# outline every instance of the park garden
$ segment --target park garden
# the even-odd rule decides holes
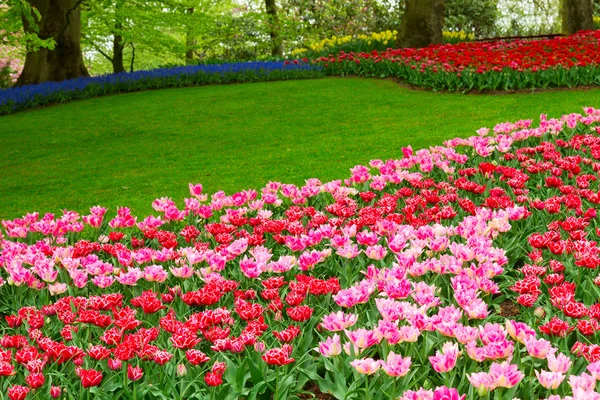
[[[582,0],[523,2],[497,1],[420,0],[142,1],[11,0],[0,6],[3,40],[0,55],[0,170],[0,399],[207,399],[600,400],[600,21],[597,4]]]

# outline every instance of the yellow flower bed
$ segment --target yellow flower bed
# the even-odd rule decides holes
[[[444,43],[456,43],[470,41],[474,40],[474,36],[475,37],[473,33],[466,33],[463,31],[452,32],[450,31],[444,31],[443,33]]]
[[[308,44],[308,49],[295,49],[292,54],[300,54],[309,50],[315,52],[321,52],[331,48],[339,47],[354,41],[363,41],[367,43],[367,45],[376,44],[380,44],[387,45],[392,43],[396,40],[398,32],[396,30],[392,31],[389,30],[385,31],[372,33],[369,35],[362,34],[355,36],[349,35],[341,37],[332,36],[331,38],[327,38],[317,42]]]

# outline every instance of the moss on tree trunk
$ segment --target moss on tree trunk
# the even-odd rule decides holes
[[[591,0],[562,0],[561,3],[562,29],[564,34],[573,34],[581,30],[589,30],[593,29],[593,5]]]
[[[406,0],[405,5],[405,9],[397,44],[401,47],[407,47],[416,48],[425,47],[432,44],[439,44],[443,43],[442,31],[443,27],[445,9],[444,0]]]
[[[54,38],[56,42],[55,48],[51,50],[47,49],[27,53],[24,68],[16,83],[17,86],[40,83],[47,81],[60,81],[89,75],[83,61],[80,41],[81,29],[80,9],[78,0],[30,0],[31,5],[37,8],[42,18],[38,21],[39,35],[41,39]],[[27,32],[34,32],[33,27],[23,18],[24,27]]]
[[[115,33],[113,41],[113,57],[111,61],[113,66],[113,73],[117,73],[126,72],[124,65],[124,56],[123,52],[125,44],[122,36]]]
[[[195,56],[195,51],[198,43],[195,34],[194,30],[191,25],[187,27],[186,38],[186,53],[185,55],[187,64],[193,63]],[[191,7],[186,10],[190,15],[195,13],[195,8]]]
[[[271,38],[272,44],[271,48],[271,52],[273,56],[282,56],[282,48],[281,41],[279,35],[279,19],[277,13],[277,8],[275,0],[265,0],[265,8],[270,20],[269,30],[269,34]]]

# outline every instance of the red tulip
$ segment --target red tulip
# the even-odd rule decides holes
[[[274,331],[273,330],[273,335],[281,342],[286,343],[290,343],[300,332],[300,328],[296,326],[291,326],[280,332]]]
[[[199,350],[191,349],[186,351],[186,357],[189,362],[193,365],[197,365],[208,362],[211,359],[208,357],[202,352]]]
[[[540,326],[539,328],[542,332],[552,336],[565,336],[574,329],[570,327],[569,323],[558,318],[555,315],[550,321],[545,324]]]
[[[0,376],[11,376],[16,374],[15,370],[13,365],[7,362],[0,362]]]
[[[133,368],[131,364],[128,364],[127,373],[127,375],[128,379],[132,381],[136,381],[142,378],[144,374],[142,368],[138,366],[134,367]]]
[[[87,352],[89,356],[95,360],[101,360],[109,358],[112,352],[105,347],[100,345],[93,345],[95,346],[90,346],[90,347]]]
[[[204,375],[204,379],[207,385],[212,386],[218,386],[222,384],[223,383],[222,376],[223,375],[212,373],[214,372],[207,372],[205,376]]]
[[[286,311],[289,317],[293,320],[299,322],[305,321],[309,319],[312,315],[313,309],[308,306],[300,306],[296,307],[288,308]]]
[[[61,393],[61,388],[57,386],[51,386],[50,390],[50,394],[52,398],[56,398],[60,397]]]
[[[122,361],[118,359],[108,359],[108,365],[109,369],[113,370],[117,370],[121,369],[122,365]]]
[[[41,373],[34,373],[27,376],[26,379],[27,384],[33,389],[39,388],[40,387],[44,384],[45,380],[45,376]]]
[[[9,388],[7,392],[8,396],[10,400],[24,400],[27,396],[30,391],[30,388],[23,386],[18,385],[14,385]]]
[[[81,368],[79,371],[79,376],[83,387],[86,388],[97,386],[102,382],[103,377],[101,372],[93,369],[86,370]]]
[[[266,351],[262,358],[267,364],[279,366],[289,364],[295,361],[295,359],[288,357],[291,355],[292,349],[290,345],[285,345],[280,348],[274,348]]]

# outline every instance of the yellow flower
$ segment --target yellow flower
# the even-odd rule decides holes
[[[299,48],[292,50],[290,54],[292,55],[296,55],[305,53],[308,50],[305,48]]]

